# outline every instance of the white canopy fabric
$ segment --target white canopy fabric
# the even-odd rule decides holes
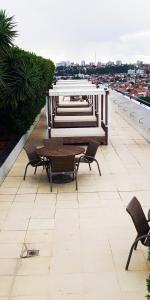
[[[94,136],[104,136],[104,132],[102,128],[100,127],[88,127],[88,129],[87,131],[85,127],[83,128],[56,128],[58,129],[53,128],[52,131],[52,137],[71,137],[75,136],[79,137]]]
[[[106,90],[94,87],[90,87],[86,88],[85,87],[81,88],[81,87],[76,89],[76,87],[68,89],[64,87],[65,88],[59,89],[50,89],[49,92],[49,96],[78,96],[82,95],[80,96],[89,95],[100,95],[105,94]]]
[[[66,105],[68,108],[68,103],[70,107],[74,106],[75,107],[79,105],[79,100],[77,101],[70,101],[70,97],[66,97],[69,98],[69,102],[68,100],[66,101],[60,101],[58,102],[62,105],[60,106],[66,108]],[[84,109],[86,105],[87,107],[87,101],[83,101],[81,102],[80,100],[80,106],[84,107]]]
[[[73,107],[65,108],[66,107],[61,107],[59,108],[58,106],[57,111],[59,113],[63,112],[61,113],[70,112],[68,113],[72,112],[70,113],[75,112],[80,112],[78,113],[82,112],[80,113],[84,112],[88,112],[86,113],[92,112],[92,108],[90,107],[75,107],[77,108]]]
[[[53,88],[54,90],[65,89],[74,89],[72,88],[78,89],[87,88],[85,89],[96,87],[95,85],[88,83],[90,84],[81,84],[83,85],[79,84],[73,85],[72,84],[68,85],[54,85]]]
[[[97,120],[95,115],[89,115],[85,116],[55,116],[55,122],[81,122],[79,121],[83,122],[90,121],[95,121],[96,123],[96,119]]]
[[[87,84],[91,82],[86,79],[81,79],[79,80],[60,80],[56,82],[56,85],[69,85],[72,84],[70,85],[83,84]]]

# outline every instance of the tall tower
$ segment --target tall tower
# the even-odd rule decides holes
[[[96,52],[95,50],[94,57],[94,61],[96,67]]]

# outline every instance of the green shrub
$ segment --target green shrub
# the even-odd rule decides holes
[[[147,280],[146,278],[147,286],[147,290],[148,292],[147,299],[150,299],[150,274]]]
[[[24,51],[18,48],[12,48],[11,50],[3,62],[3,78],[3,82],[0,87],[0,124],[0,129],[5,127],[5,131],[9,131],[11,129],[17,133],[24,133],[30,126],[32,124],[35,117],[38,114],[45,103],[45,96],[46,92],[50,87],[53,79],[54,69],[54,65],[52,61],[39,57],[34,54]],[[1,117],[4,113],[5,119]],[[2,119],[4,123],[1,124]]]
[[[148,292],[147,299],[150,299],[150,274],[146,281],[147,285],[147,290]],[[148,259],[150,262],[150,243],[149,241],[148,254]]]
[[[9,49],[13,44],[13,40],[17,35],[17,31],[14,30],[14,29],[16,25],[13,20],[13,17],[8,17],[6,14],[5,10],[0,10],[0,56],[5,55],[6,51],[10,50]]]
[[[16,31],[14,31],[13,17],[8,18],[4,12],[0,10],[0,38],[3,37],[3,41],[0,42],[0,133],[12,132],[18,134],[23,134],[31,125],[45,103],[45,98],[46,92],[51,86],[55,69],[54,64],[51,60],[43,58],[32,53],[23,50],[13,46],[12,41],[14,36],[16,36]]]

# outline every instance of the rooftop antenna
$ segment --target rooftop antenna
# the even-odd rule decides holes
[[[96,50],[94,55],[95,59],[95,66],[96,64]]]

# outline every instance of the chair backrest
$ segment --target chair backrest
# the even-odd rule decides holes
[[[142,208],[140,203],[136,197],[135,198],[134,196],[128,205],[126,209],[127,211],[130,215],[132,219],[136,229],[138,236],[140,236],[144,235],[148,233],[150,228],[149,227],[148,223]],[[144,244],[145,239],[140,241],[143,243]]]
[[[90,141],[87,148],[85,155],[86,156],[90,156],[94,158],[96,154],[97,150],[99,146],[99,143],[93,140],[94,141]],[[94,160],[90,159],[89,158],[90,162]]]
[[[51,171],[54,172],[73,172],[75,168],[75,156],[71,156],[73,155],[69,156],[60,156],[52,157],[51,160]]]
[[[39,155],[38,154],[37,155],[36,148],[35,144],[30,143],[24,146],[24,150],[25,150],[27,155],[30,162],[37,162],[41,161],[41,159]]]
[[[52,147],[51,148],[58,146],[62,146],[63,144],[63,137],[53,137],[55,138],[46,139],[45,138],[43,142],[45,147],[50,147],[48,148]]]

